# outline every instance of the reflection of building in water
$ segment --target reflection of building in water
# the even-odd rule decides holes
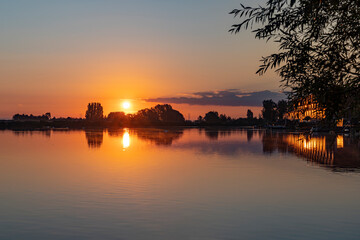
[[[304,158],[311,162],[317,163],[334,169],[343,171],[346,170],[354,170],[360,168],[360,150],[357,146],[359,141],[349,138],[345,138],[341,135],[314,136],[299,134],[266,133],[263,137],[263,152],[270,153],[275,151],[292,153]]]
[[[343,148],[344,148],[344,136],[340,135],[338,135],[337,138],[337,147],[338,149]]]
[[[103,131],[86,131],[85,133],[89,148],[100,148],[102,144],[103,140]]]
[[[307,158],[308,160],[323,164],[330,166],[333,166],[334,162],[334,147],[337,147],[326,143],[326,136],[318,137],[313,137],[301,135],[287,135],[286,141],[293,152],[296,154]]]

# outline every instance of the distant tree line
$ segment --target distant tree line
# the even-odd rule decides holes
[[[148,126],[243,126],[264,127],[271,126],[292,128],[300,125],[295,121],[286,120],[286,115],[292,108],[292,104],[285,100],[281,100],[276,103],[272,99],[263,101],[263,107],[260,115],[256,117],[250,108],[247,110],[246,117],[234,118],[225,114],[220,114],[216,111],[209,111],[204,116],[200,116],[194,121],[186,121],[183,115],[168,104],[156,105],[155,107],[142,109],[133,114],[126,114],[123,112],[112,112],[105,116],[102,104],[97,102],[89,103],[85,115],[87,119],[65,118],[51,118],[51,114],[47,113],[38,116],[21,114],[14,114],[12,123],[4,121],[0,123],[0,129],[13,128],[40,128],[44,127],[67,128],[102,128],[106,127],[110,128],[139,126],[137,127]]]
[[[231,125],[246,126],[259,126],[263,124],[263,119],[260,117],[256,118],[250,108],[247,112],[247,118],[232,118],[224,114],[220,114],[215,111],[211,111],[205,114],[205,116],[199,116],[197,120],[193,121],[186,121],[183,115],[168,104],[156,105],[155,107],[143,109],[134,114],[126,114],[123,112],[110,112],[107,117],[103,115],[103,109],[100,103],[89,103],[86,113],[86,120],[95,123],[100,121],[109,126],[131,126],[136,125],[136,126],[159,125],[196,125],[225,125],[233,126]]]
[[[203,126],[210,125],[218,126],[216,125],[225,126],[261,126],[263,122],[263,120],[260,116],[259,118],[254,117],[254,116],[253,112],[249,109],[248,109],[246,118],[233,118],[224,114],[220,114],[216,111],[210,111],[203,116],[199,116],[197,120],[193,123],[196,125]]]
[[[283,119],[285,114],[287,111],[287,102],[283,100],[276,103],[271,100],[265,100],[263,103],[263,108],[262,113],[257,119],[249,108],[247,112],[246,118],[233,118],[224,114],[220,114],[216,111],[210,111],[203,116],[199,116],[197,120],[193,121],[186,121],[183,115],[168,104],[160,104],[153,107],[140,110],[136,113],[132,114],[126,114],[123,112],[112,112],[105,116],[101,103],[96,102],[88,103],[85,115],[86,119],[64,118],[51,118],[51,114],[47,113],[38,116],[21,114],[16,114],[13,116],[13,120],[31,121],[36,120],[46,120],[53,123],[51,126],[59,127],[64,126],[68,123],[73,127],[94,127],[139,126],[145,126],[154,125],[158,126],[165,125],[174,125],[183,126],[187,125],[196,126],[216,125],[225,126],[262,126],[266,124],[274,124]]]
[[[127,125],[131,124],[140,125],[185,125],[185,119],[183,115],[178,111],[172,108],[172,106],[168,104],[164,104],[162,105],[157,105],[152,108],[146,108],[141,110],[134,114],[126,114],[123,112],[111,112],[105,120],[110,123],[115,124],[120,124]]]
[[[250,126],[257,126],[272,125],[276,124],[283,125],[285,124],[285,116],[289,109],[289,103],[285,100],[281,100],[276,103],[272,99],[268,100],[263,100],[263,108],[258,118],[254,117],[253,112],[248,108],[246,118],[239,118],[235,119],[228,116],[224,114],[220,114],[215,111],[211,111],[206,113],[204,117],[200,116],[198,118],[195,122],[196,124],[205,125],[227,125]]]
[[[49,112],[42,115],[36,116],[35,116],[31,114],[30,115],[22,114],[17,114],[13,115],[13,120],[50,120],[51,118],[51,113]]]

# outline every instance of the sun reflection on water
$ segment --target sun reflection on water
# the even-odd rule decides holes
[[[124,150],[130,146],[130,135],[128,131],[129,130],[125,130],[124,135],[123,133],[123,138],[122,142],[123,144],[123,148]]]

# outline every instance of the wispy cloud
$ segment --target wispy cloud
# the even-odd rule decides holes
[[[263,100],[271,99],[276,102],[286,98],[286,95],[283,93],[268,91],[248,92],[243,92],[237,89],[227,89],[229,90],[215,91],[211,91],[192,93],[174,97],[165,97],[145,99],[147,102],[168,103],[180,104],[199,105],[206,105],[229,106],[262,106]]]

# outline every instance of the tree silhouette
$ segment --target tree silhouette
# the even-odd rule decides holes
[[[47,120],[50,120],[51,118],[51,113],[49,112],[48,112],[43,115],[46,119],[47,117]]]
[[[274,123],[276,120],[277,116],[276,107],[277,107],[276,103],[271,100],[264,100],[263,102],[263,106],[262,115],[265,120],[269,123]]]
[[[52,113],[48,112],[42,115],[36,116],[35,116],[32,114],[28,115],[24,114],[17,114],[13,115],[13,120],[50,120],[51,118],[51,114]]]
[[[87,107],[86,115],[85,115],[87,120],[102,120],[103,118],[103,108],[100,103],[94,102],[93,103],[89,103]]]
[[[126,121],[127,117],[125,113],[123,112],[112,112],[107,116],[107,120],[112,121],[117,121],[122,122]]]
[[[152,109],[150,109],[146,108],[139,111],[135,114],[134,119],[136,122],[145,123],[159,123],[160,121],[158,116],[156,112]]]
[[[185,119],[182,114],[178,111],[173,109],[171,105],[167,104],[162,104],[164,105],[156,105],[155,107],[148,109],[148,108],[140,110],[134,115],[133,119],[135,122],[149,124],[149,123],[158,124],[162,123],[171,124],[183,124],[185,123]]]
[[[284,116],[288,111],[288,102],[285,100],[280,100],[279,102],[278,100],[277,109],[277,113],[280,120],[281,120],[285,117]]]
[[[360,104],[358,94],[360,86],[360,0],[272,0],[266,2],[265,6],[249,7],[242,5],[240,9],[234,9],[230,14],[242,18],[241,22],[232,26],[230,32],[237,33],[243,29],[254,28],[255,38],[261,39],[272,40],[279,43],[279,52],[270,55],[262,58],[262,64],[257,73],[262,75],[270,68],[276,68],[278,73],[281,77],[282,86],[292,90],[289,94],[289,98],[295,102],[312,95],[321,107],[326,109],[326,117],[329,122],[334,122],[333,120],[346,116],[349,112],[353,114],[359,114],[356,110]]]
[[[253,113],[249,108],[247,111],[247,117],[249,120],[253,119]]]
[[[185,119],[182,114],[178,111],[173,109],[171,105],[167,104],[163,104],[165,105],[158,105],[154,107],[154,111],[155,111],[159,119],[159,121],[166,123],[184,123],[185,121]]]
[[[207,113],[206,114],[204,118],[205,122],[207,123],[214,124],[219,123],[221,122],[218,112],[214,111],[211,111]]]

